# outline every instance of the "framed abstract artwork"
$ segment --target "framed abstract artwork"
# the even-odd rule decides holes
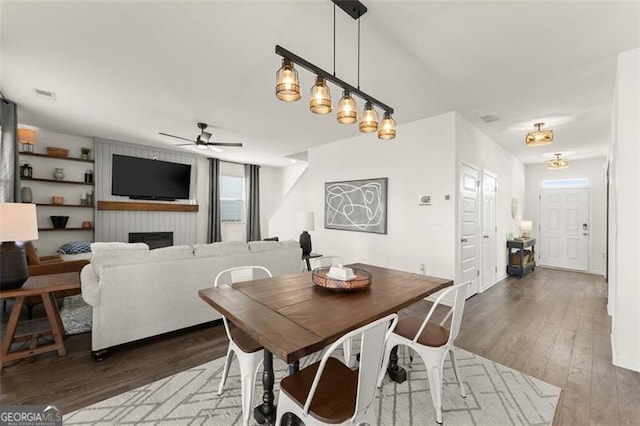
[[[366,179],[325,183],[324,200],[324,228],[333,229],[364,232],[383,234],[387,234],[387,178]]]

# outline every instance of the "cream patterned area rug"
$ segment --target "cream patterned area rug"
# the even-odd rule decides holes
[[[157,425],[241,425],[241,395],[238,365],[234,357],[223,395],[217,396],[217,389],[222,371],[224,358],[218,359],[65,415],[64,425],[76,425],[150,424]],[[449,359],[445,363],[443,389],[443,425],[551,425],[560,392],[559,388],[458,348],[456,353],[467,396],[461,397]],[[392,383],[386,376],[381,392],[374,403],[379,425],[437,425],[424,365],[416,355],[412,368],[407,368],[408,380],[401,384]],[[276,378],[275,401],[279,382],[286,373],[286,363],[274,358],[274,366]],[[409,365],[408,351],[399,350],[401,365]],[[254,407],[262,400],[260,381],[254,394]],[[317,353],[302,360],[301,368],[320,358]]]

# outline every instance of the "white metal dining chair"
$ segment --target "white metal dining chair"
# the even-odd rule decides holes
[[[248,425],[252,410],[251,406],[255,381],[257,372],[263,361],[263,348],[258,342],[231,323],[223,316],[223,321],[229,344],[222,375],[217,394],[221,396],[227,377],[234,352],[238,359],[241,381],[243,424]],[[220,272],[214,279],[214,288],[223,285],[231,285],[235,283],[261,278],[273,277],[271,273],[267,268],[260,266],[244,266],[226,269]]]
[[[405,345],[419,354],[425,364],[433,405],[436,412],[436,421],[442,424],[442,374],[444,362],[447,354],[449,352],[455,375],[462,397],[466,397],[454,352],[453,344],[458,335],[463,314],[467,290],[472,282],[456,285],[444,291],[436,300],[424,319],[417,317],[407,317],[399,321],[397,327],[387,340],[383,365],[378,381],[378,386],[381,386],[386,370],[392,348],[398,345]],[[444,319],[438,325],[429,321],[437,307],[446,296],[453,293],[453,305]],[[448,330],[444,325],[452,315],[451,324]]]
[[[363,423],[371,425],[377,424],[374,411],[377,380],[382,364],[384,349],[384,343],[397,324],[398,318],[397,314],[392,314],[350,332],[341,337],[328,348],[320,360],[281,380],[277,409],[278,418],[275,424],[280,426],[283,415],[288,412],[295,414],[307,425],[343,424],[356,425]],[[362,342],[359,368],[354,370],[330,356],[346,339],[361,336]]]

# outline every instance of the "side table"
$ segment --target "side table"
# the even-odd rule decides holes
[[[521,278],[529,272],[535,269],[536,264],[535,261],[535,245],[536,241],[533,237],[526,239],[516,239],[507,241],[507,274],[511,276],[516,275]],[[530,249],[531,253],[531,259],[525,260],[525,249]],[[515,255],[517,262],[513,262],[512,255]]]
[[[79,273],[74,271],[69,273],[35,276],[29,278],[21,288],[5,291],[0,291],[0,299],[15,298],[0,349],[0,372],[6,363],[42,353],[57,350],[59,357],[66,354],[63,341],[64,329],[53,292],[76,289],[80,289]],[[30,296],[41,296],[50,327],[49,329],[41,330],[32,333],[16,336],[16,331],[19,319],[25,299]],[[29,348],[11,352],[11,345],[16,342],[23,342],[29,341]],[[38,346],[38,338],[53,335],[54,343]]]

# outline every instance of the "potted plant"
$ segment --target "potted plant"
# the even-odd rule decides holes
[[[91,150],[90,148],[82,147],[81,150],[81,158],[84,160],[88,160],[91,158],[89,158]]]

